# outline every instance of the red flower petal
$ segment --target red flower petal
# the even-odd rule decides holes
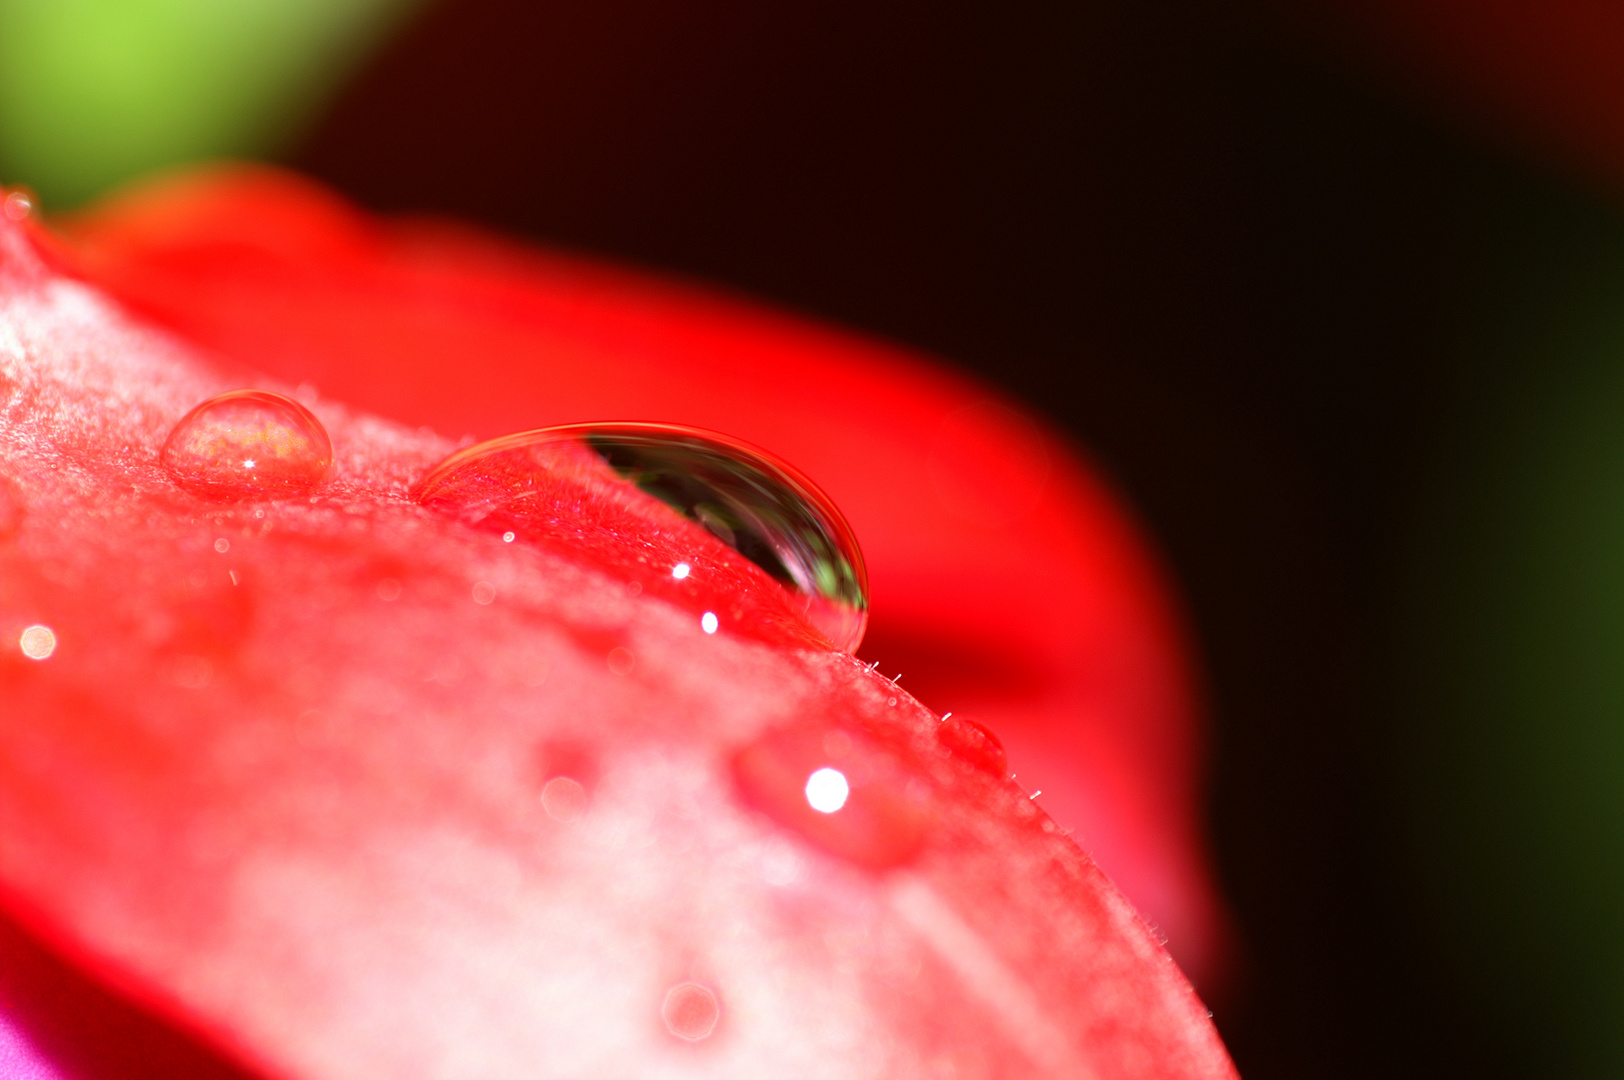
[[[842,653],[702,630],[680,607],[629,594],[622,582],[551,548],[514,546],[407,501],[408,486],[450,447],[440,439],[314,401],[334,448],[333,476],[310,496],[265,503],[190,494],[172,483],[158,456],[170,428],[198,403],[237,384],[181,345],[125,319],[94,292],[52,276],[8,225],[0,235],[0,463],[20,511],[12,537],[0,545],[0,644],[0,695],[0,891],[9,910],[88,970],[272,1076],[741,1075],[1232,1076],[1200,1004],[1141,922],[1095,867],[1011,784],[944,751],[936,717],[882,676]],[[1084,603],[1109,659],[1155,642],[1166,665],[1138,675],[1177,677],[1173,651],[1104,588],[1066,583],[1068,560],[1104,553],[1115,590],[1153,607],[1155,582],[1121,525],[1089,534],[1034,533],[1062,570],[1047,606],[1021,590],[1022,574],[998,559],[965,581],[965,603],[984,603],[989,579],[1018,611]],[[771,769],[739,772],[740,754],[787,745],[779,732],[827,732],[818,743],[850,777],[857,832],[818,832],[786,810]],[[1023,522],[1071,525],[1094,504],[1106,524],[1119,520],[1080,475],[1044,488]],[[923,561],[997,548],[925,536]],[[990,602],[991,642],[1030,632]],[[907,386],[954,401],[951,380],[916,371]],[[872,832],[907,826],[907,845],[855,845]],[[882,528],[896,497],[868,500]],[[900,566],[887,587],[914,596]],[[650,499],[650,527],[669,513]]]

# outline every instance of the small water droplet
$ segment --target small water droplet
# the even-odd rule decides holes
[[[19,648],[26,657],[38,661],[49,659],[55,653],[58,643],[57,638],[52,628],[42,624],[35,624],[24,629],[19,638]]]
[[[795,612],[838,648],[851,651],[861,640],[867,621],[867,573],[853,531],[830,499],[799,472],[759,450],[724,436],[666,424],[585,424],[542,429],[500,438],[457,452],[434,468],[414,489],[419,502],[530,543],[571,544],[622,575],[644,575],[649,592],[692,603],[696,579],[706,578],[699,588],[743,588],[739,578],[727,587],[715,561],[706,562],[702,549],[719,541],[777,584]],[[581,490],[603,482],[606,464],[614,475],[686,517],[692,531],[660,528],[645,511],[638,517],[629,504],[617,512],[612,498],[582,499]],[[604,542],[618,530],[643,542],[645,548],[635,556]],[[651,563],[671,570],[650,575]]]
[[[487,605],[492,603],[496,597],[496,590],[492,585],[486,582],[481,581],[474,584],[472,591],[472,598],[476,604]]]
[[[215,540],[212,546],[216,552],[222,554],[228,553],[231,547],[229,539],[223,537]]]
[[[503,533],[502,540],[506,543],[512,543],[516,538],[516,533],[510,530]]]
[[[732,762],[734,778],[745,801],[820,848],[870,869],[884,869],[909,861],[922,846],[931,818],[930,785],[916,770],[866,736],[841,729],[797,728],[769,732],[739,752]]]
[[[37,200],[33,193],[25,189],[17,188],[6,193],[3,202],[3,213],[6,218],[13,221],[21,221],[29,217],[35,211]]]
[[[719,621],[714,612],[707,611],[702,614],[701,619],[701,627],[704,633],[709,634],[713,634],[717,632],[719,625]]]
[[[242,390],[220,395],[199,405],[179,421],[164,444],[160,460],[174,482],[196,494],[215,499],[281,498],[308,492],[324,479],[332,463],[332,445],[320,421],[299,403],[283,395],[264,391]]]
[[[629,675],[635,665],[635,658],[631,650],[623,647],[615,647],[609,650],[606,659],[607,666],[612,673],[621,676]]]
[[[543,807],[549,817],[562,822],[572,821],[582,816],[587,807],[588,797],[584,786],[574,778],[567,776],[554,776],[544,785],[541,796]]]
[[[946,715],[937,727],[938,741],[957,758],[972,766],[1002,778],[1008,776],[1007,756],[1001,742],[991,730],[974,721],[957,717],[950,713]]]
[[[713,1033],[720,1019],[720,1005],[716,995],[710,988],[696,982],[684,981],[669,988],[662,1002],[661,1017],[667,1029],[672,1035],[689,1042],[703,1041]]]
[[[391,578],[385,578],[378,581],[375,586],[376,595],[382,602],[392,602],[398,599],[402,592],[402,586],[398,580]]]

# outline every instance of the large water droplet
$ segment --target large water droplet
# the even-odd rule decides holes
[[[822,849],[871,869],[885,869],[908,861],[921,849],[930,820],[929,781],[891,752],[860,733],[838,728],[811,727],[771,731],[740,751],[733,760],[733,774],[745,801]]]
[[[177,484],[201,496],[217,499],[283,498],[308,492],[324,479],[332,463],[332,445],[320,421],[301,404],[283,395],[265,391],[241,390],[220,395],[199,405],[179,421],[164,444],[161,457],[164,468]]]
[[[608,423],[545,428],[497,439],[459,451],[431,470],[414,492],[418,500],[514,540],[545,544],[569,544],[594,554],[599,562],[638,579],[645,589],[668,598],[695,600],[707,634],[732,628],[730,615],[714,605],[698,605],[732,573],[715,558],[707,559],[707,545],[724,544],[776,584],[793,609],[839,649],[855,650],[867,623],[867,573],[852,529],[829,498],[796,470],[760,450],[721,435],[671,425]],[[617,509],[612,498],[582,498],[607,477],[656,499],[686,519],[686,529],[665,529],[661,522],[627,504]],[[735,575],[732,584],[750,591]]]

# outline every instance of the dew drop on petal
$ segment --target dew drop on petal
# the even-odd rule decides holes
[[[714,612],[707,611],[702,614],[701,619],[701,627],[705,634],[713,634],[717,632],[719,625],[719,621]]]
[[[49,659],[55,652],[58,644],[56,635],[50,626],[36,624],[28,627],[21,632],[19,639],[19,648],[26,657],[38,661]]]
[[[938,741],[957,759],[1001,778],[1008,777],[1007,756],[1001,742],[991,730],[976,722],[948,714],[937,727]]]
[[[36,200],[32,193],[23,189],[13,189],[4,195],[0,205],[6,218],[13,221],[21,221],[27,218],[34,212],[36,205]]]
[[[685,1041],[697,1042],[708,1038],[714,1031],[720,1019],[720,1005],[716,995],[710,988],[696,982],[684,981],[669,988],[661,1005],[661,1017],[669,1033]]]
[[[629,675],[635,665],[635,656],[629,649],[617,646],[609,650],[606,659],[607,666],[612,673],[621,676]]]
[[[221,395],[200,404],[178,422],[163,446],[161,460],[167,474],[180,486],[205,497],[226,500],[285,497],[307,493],[321,483],[332,465],[332,446],[323,425],[303,405],[281,394],[243,389]]]
[[[881,870],[907,862],[920,850],[931,822],[930,785],[923,775],[890,751],[856,732],[811,727],[782,729],[766,733],[737,753],[732,762],[733,777],[745,802],[821,849],[871,869]]]
[[[496,590],[492,585],[486,582],[481,581],[475,583],[471,591],[472,598],[476,604],[489,605],[495,600]]]
[[[579,781],[571,777],[561,775],[550,778],[542,789],[541,798],[544,809],[548,816],[559,821],[572,821],[580,817],[586,810],[588,798],[585,788]]]
[[[225,554],[229,552],[231,546],[229,539],[222,537],[215,540],[213,544],[214,550],[220,554]]]
[[[855,650],[868,623],[866,568],[852,529],[830,499],[797,470],[760,450],[725,436],[672,425],[618,423],[569,425],[511,435],[461,450],[435,467],[413,490],[418,501],[462,518],[530,538],[530,527],[560,540],[583,530],[555,493],[560,479],[587,459],[667,505],[766,574],[789,594],[793,609],[838,649]],[[699,563],[680,550],[681,561],[669,562],[669,581],[693,582]],[[512,521],[525,521],[527,529],[513,530]]]

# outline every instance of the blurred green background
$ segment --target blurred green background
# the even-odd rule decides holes
[[[931,7],[902,0],[564,4],[449,0],[415,11],[411,0],[0,0],[0,180],[28,183],[62,209],[144,170],[217,156],[280,156],[378,209],[458,213],[515,232],[724,281],[781,302],[934,349],[1023,395],[1094,450],[1151,523],[1189,596],[1211,680],[1217,729],[1213,819],[1221,872],[1240,922],[1249,966],[1215,1003],[1219,1024],[1247,1077],[1624,1076],[1624,214],[1618,189],[1466,130],[1383,78],[1245,8],[1188,0],[1104,0],[1081,8],[1018,2]]]
[[[262,155],[282,150],[341,80],[416,0],[0,0],[0,171],[11,178],[24,178],[50,206],[71,206],[121,180],[168,165],[214,157]]]

